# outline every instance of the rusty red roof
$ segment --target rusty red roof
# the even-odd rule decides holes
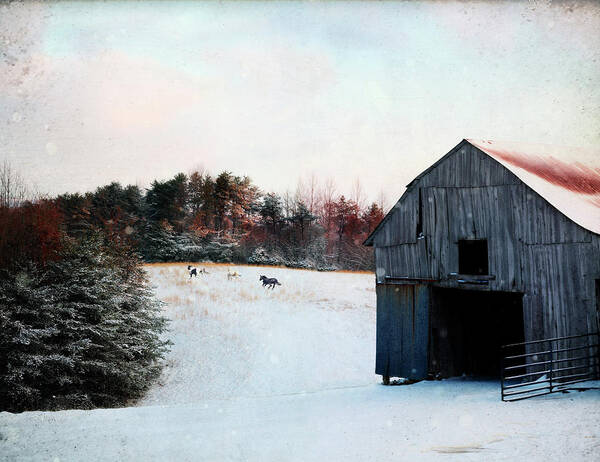
[[[416,182],[452,154],[465,143],[469,143],[476,147],[508,169],[533,190],[539,194],[559,211],[579,225],[595,233],[600,234],[600,150],[587,149],[537,144],[530,144],[470,139],[463,139],[457,146],[419,175],[410,183],[400,200]],[[379,224],[364,241],[364,245],[372,246],[374,237],[387,221],[393,212],[393,207]]]
[[[500,163],[567,217],[586,229],[600,234],[600,151],[544,145],[522,144],[484,140],[465,139],[466,141],[475,146]]]

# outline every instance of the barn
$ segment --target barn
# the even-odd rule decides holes
[[[382,375],[385,383],[390,376],[421,379],[431,376],[446,377],[468,375],[499,377],[503,358],[501,345],[512,344],[522,345],[521,355],[530,364],[541,364],[537,370],[547,367],[533,352],[534,347],[549,348],[542,340],[564,338],[555,350],[567,350],[582,337],[590,345],[589,335],[599,331],[600,295],[600,165],[589,165],[600,159],[575,149],[465,139],[413,180],[400,199],[363,244],[374,247],[376,268],[377,320],[376,373]],[[553,366],[561,370],[571,363]]]

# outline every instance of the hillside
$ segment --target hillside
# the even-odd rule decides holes
[[[501,403],[498,382],[461,378],[385,388],[374,374],[375,328],[374,275],[366,273],[329,273],[262,267],[231,266],[242,274],[238,280],[227,280],[225,264],[205,266],[210,273],[190,280],[183,265],[158,264],[147,267],[171,321],[170,337],[174,343],[163,376],[144,399],[128,408],[52,412],[0,413],[0,460],[55,460],[62,461],[113,460],[300,461],[441,460],[455,461],[484,460],[595,460],[600,444],[600,382],[581,385],[596,388],[582,393],[556,394],[515,403]],[[282,284],[273,290],[263,289],[258,280],[260,274],[278,278]]]
[[[192,403],[207,399],[227,399],[237,397],[259,397],[372,384],[378,379],[373,370],[375,350],[375,308],[374,275],[369,273],[319,272],[255,266],[204,265],[209,274],[190,279],[185,264],[148,265],[152,281],[156,284],[158,297],[168,303],[164,311],[171,320],[170,337],[174,343],[160,386],[153,388],[143,405],[164,405]],[[263,289],[258,277],[263,274],[276,278],[283,284],[272,289]],[[234,280],[227,280],[227,268],[236,269],[242,276]]]

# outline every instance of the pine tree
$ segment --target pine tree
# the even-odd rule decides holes
[[[124,405],[128,399],[140,398],[160,371],[162,357],[169,343],[160,338],[167,321],[159,315],[160,305],[153,297],[142,268],[136,258],[124,248],[106,248],[100,236],[89,239],[65,242],[58,260],[48,262],[43,270],[33,263],[19,272],[3,272],[0,276],[0,350],[5,353],[0,356],[0,401],[4,410],[17,411],[32,409],[87,408]]]
[[[270,229],[272,234],[279,234],[279,226],[282,222],[283,218],[283,212],[281,202],[281,198],[276,193],[269,193],[263,196],[263,201],[260,207],[260,214],[265,225]]]

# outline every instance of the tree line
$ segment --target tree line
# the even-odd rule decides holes
[[[161,314],[161,303],[155,299],[142,266],[142,261],[217,261],[280,265],[319,269],[371,269],[373,264],[372,250],[361,243],[384,216],[379,204],[362,205],[360,184],[356,182],[352,199],[337,194],[332,180],[319,185],[314,177],[299,185],[293,194],[264,193],[246,176],[240,177],[226,171],[215,177],[206,172],[195,171],[188,175],[180,173],[165,181],[154,180],[146,191],[135,185],[123,186],[115,181],[92,192],[63,194],[53,198],[33,197],[22,178],[5,163],[0,168],[0,404],[0,410],[12,411],[119,406],[142,396],[160,373],[169,343],[164,337],[168,322]]]
[[[320,185],[314,176],[304,183],[300,182],[294,193],[279,194],[272,192],[264,192],[246,176],[237,176],[226,170],[216,176],[197,170],[189,174],[180,173],[167,180],[154,180],[146,191],[135,185],[123,186],[116,182],[97,188],[94,192],[63,194],[51,200],[60,212],[67,233],[74,236],[98,229],[120,242],[126,242],[139,252],[145,261],[211,261],[282,265],[319,269],[373,269],[372,249],[362,246],[362,242],[384,217],[382,204],[374,203],[363,205],[360,183],[356,183],[354,198],[349,198],[336,192],[334,183],[330,180]]]

